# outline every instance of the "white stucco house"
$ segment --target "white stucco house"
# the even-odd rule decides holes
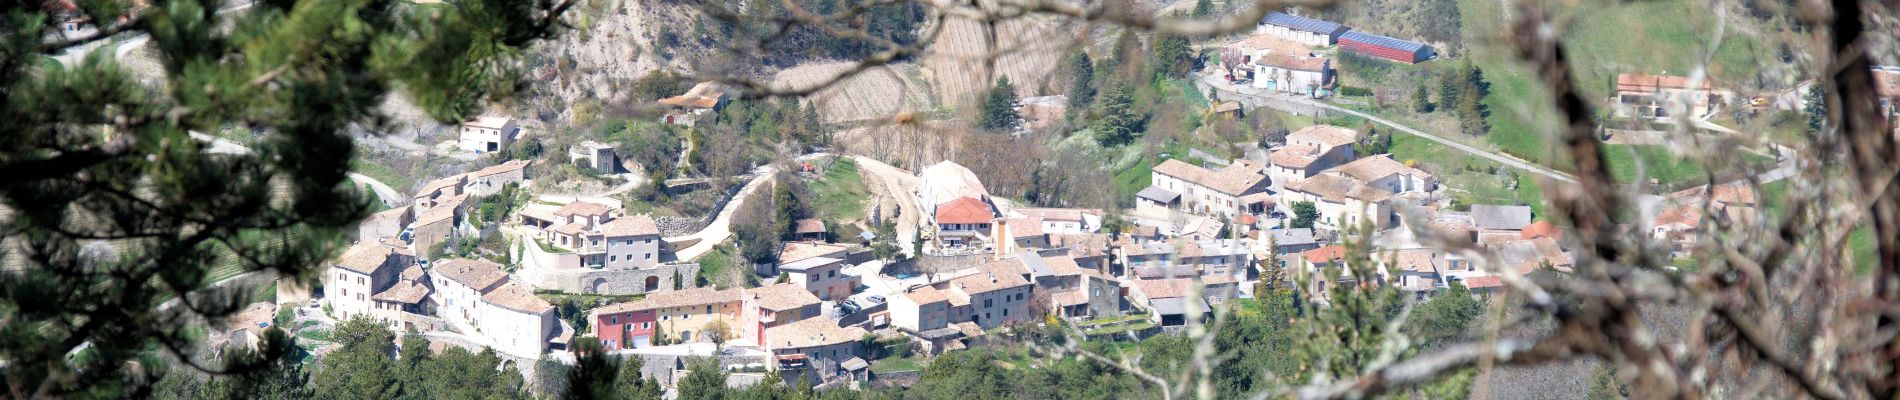
[[[490,153],[503,151],[512,144],[519,132],[517,121],[511,118],[496,116],[484,116],[462,124],[458,129],[458,147],[462,150],[479,153]]]

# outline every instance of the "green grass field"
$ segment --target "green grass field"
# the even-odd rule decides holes
[[[1496,162],[1447,147],[1438,143],[1413,135],[1397,132],[1393,139],[1391,150],[1394,159],[1402,162],[1415,161],[1423,168],[1431,170],[1442,186],[1455,189],[1450,194],[1456,204],[1466,206],[1477,204],[1524,204],[1530,206],[1537,218],[1543,218],[1545,206],[1542,191],[1536,175],[1517,170],[1514,175],[1507,171],[1514,171]],[[1491,173],[1492,169],[1500,171],[1496,174]]]
[[[390,186],[399,192],[408,190],[414,186],[414,181],[388,167],[358,158],[351,162],[353,171],[369,176]]]
[[[828,166],[821,177],[810,182],[809,187],[818,198],[813,211],[820,220],[835,222],[846,222],[861,219],[864,215],[865,206],[869,198],[870,194],[864,184],[862,175],[853,159],[840,157]]]

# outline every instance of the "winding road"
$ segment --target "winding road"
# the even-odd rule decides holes
[[[675,245],[682,242],[695,241],[690,246],[683,248],[675,247],[675,257],[680,260],[694,260],[708,252],[717,245],[726,241],[732,236],[731,225],[733,216],[753,192],[770,180],[776,172],[776,167],[767,164],[755,170],[753,178],[733,196],[706,227],[692,234],[675,237],[663,238],[666,243]]]
[[[1455,149],[1492,160],[1508,166],[1543,176],[1550,179],[1574,184],[1578,183],[1572,175],[1541,166],[1506,154],[1498,153],[1472,146],[1390,121],[1380,117],[1298,96],[1272,94],[1256,88],[1228,83],[1217,77],[1209,75],[1202,75],[1201,84],[1218,92],[1222,98],[1240,101],[1250,108],[1279,102],[1292,103],[1329,110],[1355,116],[1439,143]]]

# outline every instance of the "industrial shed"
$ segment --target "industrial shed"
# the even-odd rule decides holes
[[[1356,31],[1349,31],[1339,37],[1339,46],[1346,51],[1412,64],[1428,60],[1435,56],[1433,49],[1425,44]]]
[[[1349,28],[1337,23],[1277,12],[1270,13],[1259,22],[1255,32],[1268,34],[1293,41],[1310,47],[1325,47],[1334,45],[1343,33],[1349,32]]]

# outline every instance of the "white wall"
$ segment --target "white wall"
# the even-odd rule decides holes
[[[534,359],[539,357],[546,349],[547,339],[552,336],[556,328],[556,323],[551,310],[543,313],[525,313],[482,302],[479,308],[482,315],[480,322],[476,327],[497,351],[519,357]]]

